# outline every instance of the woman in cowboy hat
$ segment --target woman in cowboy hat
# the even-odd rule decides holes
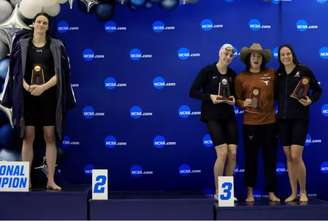
[[[292,193],[284,202],[290,202],[296,200],[297,196],[297,185],[299,182],[300,188],[300,196],[299,201],[304,202],[308,201],[306,190],[306,169],[302,157],[309,121],[309,106],[320,98],[322,90],[311,70],[307,67],[303,65],[300,65],[292,48],[288,45],[281,45],[278,51],[278,55],[280,66],[277,71],[277,88],[278,110],[279,127],[280,131],[280,137],[287,160],[287,165],[290,184]],[[307,91],[311,92],[308,95]]]
[[[201,121],[206,122],[210,135],[215,147],[217,158],[214,165],[214,176],[216,192],[218,189],[218,177],[223,175],[232,176],[236,164],[237,132],[237,125],[233,105],[235,104],[234,91],[234,79],[236,74],[232,69],[228,67],[234,56],[234,47],[230,44],[223,44],[219,51],[219,58],[217,62],[207,66],[201,70],[194,81],[190,90],[190,97],[202,100],[201,117]]]
[[[235,88],[236,102],[244,110],[243,125],[245,159],[245,184],[247,187],[247,202],[254,202],[253,188],[256,184],[257,170],[257,156],[261,147],[262,149],[264,164],[265,184],[265,188],[269,195],[270,201],[277,202],[281,200],[275,195],[276,181],[276,138],[275,134],[276,122],[274,107],[274,87],[275,75],[273,70],[265,68],[265,66],[271,58],[271,51],[268,49],[263,49],[261,45],[257,43],[253,43],[249,48],[245,47],[241,49],[240,57],[246,66],[246,70],[236,77],[235,82]]]

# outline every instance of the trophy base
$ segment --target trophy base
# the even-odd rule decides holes
[[[227,103],[229,102],[232,102],[234,100],[232,98],[224,97],[223,98],[219,98],[216,100]]]
[[[305,96],[301,97],[294,95],[290,95],[290,97],[295,99],[298,100],[302,99],[306,99],[306,97]]]
[[[261,112],[259,108],[253,107],[247,107],[245,110],[245,112],[252,113],[260,113]]]

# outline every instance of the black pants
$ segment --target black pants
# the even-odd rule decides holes
[[[274,192],[276,187],[276,155],[277,149],[276,124],[267,124],[265,125],[244,125],[244,140],[245,162],[245,178],[244,176],[245,185],[249,187],[254,187],[256,183],[258,164],[258,153],[261,148],[262,150],[262,154],[264,167],[265,183],[265,190],[268,192]]]

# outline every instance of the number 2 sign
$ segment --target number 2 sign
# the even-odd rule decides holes
[[[105,169],[93,169],[92,172],[92,199],[95,200],[108,200],[108,171]]]

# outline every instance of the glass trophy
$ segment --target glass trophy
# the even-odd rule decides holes
[[[290,96],[291,97],[296,99],[299,100],[306,97],[308,92],[309,86],[309,79],[305,77],[303,77],[298,83],[297,85]]]
[[[32,70],[31,83],[31,85],[36,84],[36,85],[40,85],[45,83],[44,73],[43,69],[41,65],[35,64]]]
[[[260,112],[259,101],[260,101],[259,97],[260,99],[260,89],[258,88],[253,88],[251,91],[250,97],[251,101],[250,105],[245,109],[249,112],[257,113]]]
[[[222,78],[220,82],[219,81],[218,94],[221,97],[219,98],[218,99],[218,100],[227,101],[231,101],[234,99],[230,98],[232,95],[230,86],[229,82],[227,78]]]

